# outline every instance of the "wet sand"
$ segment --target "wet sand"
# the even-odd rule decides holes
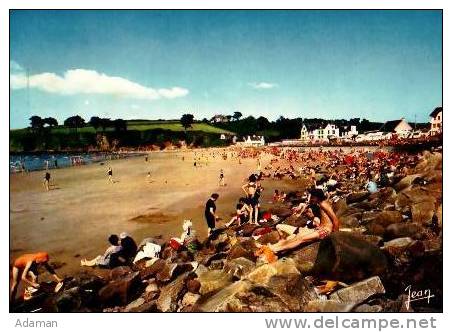
[[[10,174],[10,260],[24,253],[39,251],[49,251],[52,262],[59,266],[57,272],[62,275],[70,275],[79,270],[80,259],[86,257],[90,259],[104,252],[108,245],[107,239],[110,234],[118,234],[124,231],[132,235],[138,244],[143,238],[161,236],[165,239],[175,236],[181,236],[183,219],[191,218],[201,240],[207,235],[207,227],[204,218],[204,205],[211,193],[218,192],[220,197],[217,203],[217,214],[224,219],[219,225],[229,221],[239,197],[244,195],[241,187],[245,178],[256,169],[257,164],[256,160],[244,159],[240,165],[237,160],[223,160],[218,157],[197,168],[193,167],[193,152],[155,152],[150,154],[149,162],[146,163],[143,157],[109,161],[103,165],[99,164],[52,170],[51,191],[45,191],[43,185],[44,172],[34,172],[27,174]],[[261,199],[263,208],[269,205],[274,189],[287,190],[296,188],[301,185],[300,181],[284,180],[280,181],[265,179],[263,185],[265,189]],[[218,184],[220,168],[224,170],[226,186],[220,188]],[[114,184],[107,182],[107,166],[112,166]],[[262,168],[266,165],[270,158],[262,160]],[[146,175],[151,172],[150,182]]]

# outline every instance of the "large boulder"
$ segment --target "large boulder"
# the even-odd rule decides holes
[[[415,223],[419,224],[426,225],[430,224],[433,217],[435,213],[435,203],[431,201],[424,201],[411,205],[411,209],[412,221]]]
[[[227,256],[227,259],[230,260],[237,258],[242,257],[246,258],[252,261],[256,261],[256,257],[254,253],[257,249],[253,241],[244,241],[244,242],[240,242],[233,245]]]
[[[280,239],[280,235],[277,230],[270,232],[263,235],[257,240],[260,244],[267,244],[271,243],[272,244],[277,243]]]
[[[403,217],[401,213],[398,211],[382,211],[376,216],[375,221],[375,222],[384,227],[386,227],[391,224],[395,223],[399,223],[403,221]]]
[[[198,280],[201,285],[199,291],[200,294],[202,295],[214,292],[227,286],[231,283],[232,279],[231,275],[220,270],[209,270],[199,274]]]
[[[290,312],[290,310],[286,304],[282,300],[282,299],[272,293],[265,288],[257,286],[247,291],[237,293],[234,297],[230,298],[228,302],[224,304],[222,311],[229,312]]]
[[[98,300],[102,306],[113,306],[118,304],[123,305],[127,304],[134,294],[134,290],[136,290],[140,283],[139,272],[134,272],[120,279],[111,282],[99,290],[98,295]]]
[[[368,191],[360,191],[362,192],[357,192],[349,194],[346,198],[346,203],[349,204],[361,202],[368,198],[370,194]]]
[[[377,295],[385,293],[385,289],[379,277],[377,276],[352,284],[348,287],[339,290],[335,292],[330,295],[330,299],[333,300],[345,303],[349,303],[355,305],[362,303],[371,297]]]
[[[212,296],[200,300],[199,306],[199,310],[205,312],[214,312],[227,311],[227,306],[228,302],[233,300],[236,294],[246,291],[251,288],[252,284],[246,280],[241,280],[227,286],[223,288]]]
[[[400,180],[399,182],[394,185],[394,189],[398,191],[401,191],[407,188],[409,188],[414,180],[420,177],[420,174],[411,174],[413,175],[408,175]]]
[[[244,276],[249,274],[256,266],[254,262],[248,259],[243,257],[240,257],[227,261],[224,268],[224,272],[225,272],[231,275],[235,278],[240,279]]]
[[[308,302],[319,299],[314,287],[310,282],[298,274],[285,275],[273,276],[270,280],[267,287],[272,293],[279,297],[292,312],[299,312],[303,311]]]
[[[188,275],[188,273],[178,276],[174,281],[173,281],[167,285],[161,288],[160,296],[157,300],[157,307],[160,311],[165,312],[175,312],[177,308],[177,304],[179,300],[183,297],[187,290],[185,286],[186,279]]]
[[[320,243],[321,242],[317,241],[307,245],[299,249],[293,251],[286,257],[292,258],[294,262],[297,269],[302,273],[309,273],[314,266],[317,258]]]
[[[256,284],[261,285],[267,285],[273,276],[283,276],[293,274],[300,274],[297,268],[294,260],[290,258],[283,258],[271,263],[262,265],[258,267],[246,276],[246,279]]]
[[[383,275],[387,269],[387,261],[385,256],[379,248],[372,245],[368,242],[358,237],[346,232],[334,232],[327,238],[321,241],[316,261],[312,273],[321,275],[332,280],[340,280],[346,282],[361,280],[367,277],[379,275]]]
[[[336,312],[349,312],[353,309],[354,305],[333,300],[313,300],[308,303],[305,308],[306,313],[307,312],[315,312],[320,313],[327,312],[325,313]]]
[[[392,224],[388,226],[385,230],[384,235],[385,239],[389,240],[404,237],[410,237],[414,239],[423,239],[425,236],[424,228],[420,225],[415,223],[400,223],[398,224]]]

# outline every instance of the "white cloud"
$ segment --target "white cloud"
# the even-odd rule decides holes
[[[13,72],[23,72],[24,70],[24,68],[15,61],[13,60],[11,60],[10,63],[10,71]]]
[[[278,86],[279,85],[275,83],[261,82],[250,82],[252,83],[248,83],[248,85],[255,89],[270,89],[274,88]]]
[[[186,96],[189,92],[187,89],[179,87],[164,88],[156,89],[144,86],[121,77],[110,76],[93,70],[79,69],[73,69],[65,72],[62,77],[54,73],[42,73],[29,76],[29,86],[49,93],[64,95],[87,94],[103,94],[136,99],[153,100],[164,98],[169,99]],[[25,73],[12,73],[10,76],[10,87],[13,89],[22,89],[27,87],[27,79]]]

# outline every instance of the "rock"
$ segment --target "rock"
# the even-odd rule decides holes
[[[224,272],[228,273],[229,274],[233,277],[240,279],[244,276],[249,274],[256,266],[254,262],[248,259],[243,257],[239,257],[239,258],[232,259],[227,261],[224,268]]]
[[[129,274],[132,273],[132,269],[128,266],[119,266],[110,270],[110,280],[118,280],[123,278]]]
[[[145,302],[145,301],[142,297],[139,298],[132,302],[127,305],[124,311],[126,312],[130,312],[131,310],[136,308],[144,304]]]
[[[398,224],[393,224],[388,226],[385,230],[384,237],[389,240],[392,239],[404,237],[410,237],[414,239],[423,239],[424,235],[423,227],[421,225],[414,223],[400,223]]]
[[[155,275],[161,271],[166,267],[167,263],[164,259],[159,259],[152,264],[152,265],[141,270],[140,271],[140,279],[145,280],[155,276]]]
[[[293,259],[297,268],[299,272],[304,273],[309,273],[314,266],[315,262],[317,258],[320,242],[318,241],[313,243],[296,250],[289,254],[288,257]]]
[[[273,276],[282,276],[292,274],[300,274],[296,267],[295,261],[290,258],[282,258],[275,262],[267,264],[262,265],[258,267],[245,277],[246,279],[256,284],[263,285],[267,285]]]
[[[338,280],[346,282],[361,280],[370,276],[383,275],[387,269],[387,261],[385,256],[379,248],[372,245],[366,241],[347,232],[334,232],[327,238],[321,241],[316,261],[312,273],[316,273],[330,280]]]
[[[199,307],[200,311],[207,312],[213,312],[226,311],[228,302],[234,299],[235,295],[241,292],[246,291],[251,288],[251,283],[246,280],[241,280],[227,286],[223,288],[218,292],[201,303],[200,302]]]
[[[193,306],[199,300],[200,296],[199,294],[195,294],[190,292],[187,292],[184,296],[182,300],[182,306]]]
[[[290,312],[289,308],[287,307],[281,299],[273,294],[263,287],[253,287],[251,290],[237,293],[234,297],[230,298],[228,302],[224,303],[223,308],[218,311],[231,312]]]
[[[403,237],[405,238],[397,238],[387,242],[384,242],[383,249],[393,248],[404,249],[405,249],[415,242],[412,238],[408,237]]]
[[[394,189],[398,191],[408,188],[415,179],[420,177],[420,174],[411,174],[413,175],[408,175],[400,180],[399,182],[394,185]]]
[[[359,225],[359,219],[352,215],[348,215],[346,216],[342,216],[339,218],[341,227],[358,227]]]
[[[237,230],[238,234],[240,234],[245,237],[250,237],[255,230],[259,227],[258,225],[246,223],[246,224],[242,226]]]
[[[386,227],[391,224],[403,222],[403,218],[402,214],[398,211],[382,211],[376,216],[375,221],[378,224],[384,227]]]
[[[201,286],[199,291],[201,295],[213,292],[217,290],[225,287],[230,284],[232,279],[230,275],[222,271],[218,270],[210,270],[199,275],[198,280],[200,282]]]
[[[403,193],[409,200],[410,204],[415,204],[423,202],[428,202],[435,203],[435,198],[430,194],[426,191],[421,188],[413,188],[415,189],[407,190],[403,191]]]
[[[355,234],[355,233],[353,234],[359,237],[360,237],[372,245],[378,247],[380,247],[383,242],[383,238],[381,237],[382,236],[372,235]]]
[[[437,209],[436,211],[436,215],[438,219],[438,224],[441,229],[442,227],[442,204],[440,204]]]
[[[141,305],[134,307],[129,310],[129,312],[141,313],[158,312],[159,312],[158,308],[157,307],[157,301],[155,300],[151,300],[153,301],[146,302]]]
[[[173,279],[173,275],[178,265],[177,263],[166,263],[162,269],[156,274],[156,277],[157,281],[162,282],[168,282]]]
[[[272,244],[276,243],[280,240],[280,236],[278,232],[276,230],[269,233],[267,233],[261,236],[257,241],[261,244],[267,244],[271,243]]]
[[[384,235],[385,233],[385,228],[374,220],[370,222],[365,226],[367,230],[366,233],[369,235],[380,236],[380,237]]]
[[[348,208],[347,204],[345,199],[339,199],[338,201],[333,204],[333,209],[335,213],[338,217],[341,217],[343,215],[344,215]]]
[[[435,212],[435,206],[434,202],[430,201],[425,201],[423,202],[422,202],[411,205],[411,209],[412,221],[417,224],[426,225],[430,224],[432,219]]]
[[[327,312],[325,313],[332,312],[349,312],[353,309],[354,305],[332,300],[313,300],[315,301],[311,301],[306,305],[305,310],[307,312]]]
[[[125,305],[132,296],[133,292],[137,287],[140,283],[139,272],[135,272],[128,275],[122,279],[116,280],[111,282],[99,290],[98,295],[98,299],[100,303],[104,306],[112,306],[116,304]]]
[[[376,313],[381,312],[383,311],[383,307],[380,305],[373,305],[363,304],[361,305],[360,305],[353,310],[354,312],[367,313]]]
[[[426,252],[440,252],[442,249],[442,242],[440,237],[437,238],[423,241],[423,244]]]
[[[213,270],[219,270],[223,269],[224,265],[225,265],[226,259],[221,259],[219,260],[215,260],[210,263],[209,268]]]
[[[273,276],[270,280],[267,287],[273,294],[279,297],[292,312],[299,312],[303,311],[308,302],[319,299],[314,287],[310,282],[298,274],[288,274],[290,275],[278,276]]]
[[[385,293],[385,289],[379,277],[377,276],[352,284],[348,287],[339,290],[335,292],[330,295],[330,299],[340,302],[345,303],[356,305],[361,303],[365,301],[371,297],[376,295]]]
[[[186,284],[187,288],[187,290],[191,293],[198,294],[201,287],[201,283],[198,280],[194,279],[190,279],[192,280],[188,280]]]
[[[80,293],[81,291],[79,287],[74,287],[64,291],[56,297],[55,302],[58,312],[74,312],[79,310],[82,304],[82,299]]]
[[[252,261],[256,261],[256,258],[254,254],[255,250],[257,250],[257,247],[253,250],[246,249],[241,243],[236,243],[231,249],[228,254],[227,257],[228,260],[232,260],[236,258],[243,257],[248,259]]]
[[[281,206],[275,206],[269,209],[269,212],[274,215],[278,216],[279,218],[284,219],[292,215],[292,210],[284,205],[279,205]]]
[[[158,292],[159,290],[159,288],[156,282],[154,281],[153,281],[149,283],[145,290],[146,293]]]
[[[361,191],[363,192],[358,192],[349,194],[346,199],[346,203],[349,204],[360,202],[361,202],[368,198],[370,194],[368,191]]]
[[[202,258],[200,263],[203,265],[208,266],[214,261],[220,260],[225,258],[227,257],[227,253],[225,252],[214,252],[216,253],[206,255]],[[198,257],[197,257],[198,259],[200,258]]]
[[[157,307],[160,311],[165,312],[175,312],[177,308],[177,303],[183,296],[186,291],[185,284],[185,280],[189,274],[187,273],[178,277],[173,281],[167,285],[162,288],[161,289],[160,295],[157,300]]]

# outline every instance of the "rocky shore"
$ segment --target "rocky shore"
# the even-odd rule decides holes
[[[40,292],[30,300],[18,304],[11,309],[15,312],[254,312],[373,312],[442,311],[443,268],[442,253],[442,153],[424,152],[416,166],[401,180],[374,193],[363,191],[351,181],[344,184],[347,193],[332,205],[341,223],[341,229],[324,239],[281,254],[276,261],[269,262],[256,255],[257,244],[276,243],[281,238],[275,227],[277,223],[297,224],[291,209],[303,193],[293,191],[286,202],[273,205],[268,212],[277,217],[259,225],[247,224],[218,230],[201,244],[197,250],[175,249],[157,238],[153,242],[163,247],[159,259],[142,259],[132,266],[122,266],[111,269],[99,269],[85,270],[65,280],[63,289],[53,294],[54,283],[43,283]],[[410,301],[410,290],[429,291],[434,297],[421,301]]]

